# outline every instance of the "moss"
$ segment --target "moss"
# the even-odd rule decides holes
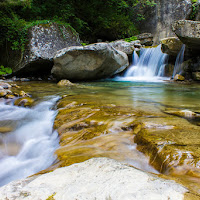
[[[54,193],[45,200],[55,200],[54,195],[55,197],[56,193]]]

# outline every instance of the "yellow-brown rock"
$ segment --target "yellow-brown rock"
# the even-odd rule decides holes
[[[63,86],[67,86],[68,87],[76,85],[74,84],[68,80],[64,79],[62,80],[60,80],[57,84],[57,85],[62,87]]]
[[[7,93],[5,90],[0,90],[0,97],[4,97]]]
[[[176,74],[174,78],[174,81],[184,81],[185,79],[185,77],[181,75],[177,74]]]
[[[32,105],[34,102],[34,100],[32,98],[28,97],[24,97],[22,98],[16,99],[14,103],[14,105],[27,107],[32,106]]]
[[[19,94],[20,97],[30,97],[30,95],[29,95],[25,92],[24,91],[20,91]]]
[[[5,127],[0,127],[0,133],[7,133],[13,131],[13,128],[12,127],[4,126]]]
[[[127,156],[133,157],[132,153],[127,144],[131,144],[133,141],[133,136],[141,130],[141,124],[136,121],[135,114],[129,107],[121,106],[110,104],[105,105],[93,99],[88,95],[67,96],[59,101],[58,105],[59,111],[54,123],[54,127],[58,132],[60,136],[60,144],[61,146],[56,152],[59,162],[58,161],[59,166],[66,166],[74,163],[81,162],[93,157],[100,157],[104,156],[117,159],[118,160],[125,160]]]

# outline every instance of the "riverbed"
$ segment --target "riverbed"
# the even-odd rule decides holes
[[[1,160],[0,164],[1,172],[1,185],[5,184],[13,180],[28,176],[50,167],[49,170],[79,162],[81,162],[93,157],[109,157],[143,170],[160,175],[163,174],[180,182],[190,188],[196,193],[200,193],[199,181],[200,175],[199,169],[200,165],[199,156],[200,134],[200,85],[192,83],[171,83],[166,81],[158,82],[130,82],[126,81],[122,82],[110,81],[88,82],[75,83],[77,85],[70,87],[58,87],[56,83],[46,82],[17,82],[21,89],[30,94],[35,101],[31,108],[26,108],[13,106],[13,100],[2,100],[0,104],[1,119],[0,120],[2,126],[7,125],[12,129],[9,133],[1,133]],[[29,150],[26,155],[24,150]]]

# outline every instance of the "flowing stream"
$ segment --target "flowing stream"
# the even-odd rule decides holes
[[[57,111],[51,110],[51,109],[59,97],[51,97],[40,103],[33,108],[32,109],[28,108],[18,107],[11,104],[5,104],[5,102],[0,102],[0,125],[6,127],[4,126],[8,126],[13,130],[8,133],[0,133],[0,186],[4,185],[13,180],[26,177],[47,168],[54,162],[55,158],[53,154],[56,149],[59,145],[58,135],[56,131],[53,131],[53,122]]]

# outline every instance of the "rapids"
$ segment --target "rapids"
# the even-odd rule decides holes
[[[56,149],[59,145],[58,135],[57,132],[52,130],[53,122],[57,111],[51,110],[52,107],[58,99],[57,97],[50,97],[45,101],[40,103],[31,109],[29,108],[18,107],[11,104],[5,104],[5,102],[0,102],[0,125],[6,125],[11,127],[12,131],[8,133],[4,133],[0,134],[0,184],[1,186],[13,180],[26,177],[47,168],[54,162],[56,157],[53,154]]]

